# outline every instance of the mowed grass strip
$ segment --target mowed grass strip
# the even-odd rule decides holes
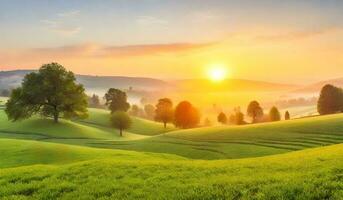
[[[75,163],[62,166],[54,165],[41,165],[4,169],[0,171],[0,199],[338,199],[342,199],[343,193],[343,144],[311,149],[290,153],[259,158],[207,161],[164,159],[150,157],[142,160],[140,152],[136,154],[136,159],[125,160],[121,155],[108,158]]]

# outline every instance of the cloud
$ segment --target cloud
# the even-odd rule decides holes
[[[141,25],[139,26],[143,26],[160,25],[164,25],[168,24],[168,21],[158,18],[150,16],[141,16],[136,19],[137,24]]]
[[[106,46],[95,44],[87,43],[89,44],[84,44],[65,46],[58,47],[52,48],[38,48],[18,50],[10,51],[6,51],[0,52],[0,60],[9,60],[13,62],[17,60],[26,61],[30,62],[34,60],[42,62],[45,61],[71,59],[84,59],[93,58],[97,59],[106,58],[125,58],[139,56],[146,56],[177,53],[182,53],[195,50],[212,46],[217,43],[182,43],[160,44],[127,45],[125,46]]]
[[[72,10],[74,11],[70,11],[57,14],[58,17],[54,19],[47,19],[41,20],[41,22],[47,30],[56,33],[63,36],[72,36],[80,32],[82,27],[77,24],[77,17],[80,13],[80,11],[78,10]]]
[[[343,28],[338,26],[336,27],[331,27],[323,28],[315,30],[301,31],[289,32],[281,34],[267,35],[260,35],[255,37],[256,40],[259,41],[281,41],[298,40],[310,38],[318,36],[335,32],[340,31],[342,31],[343,29]]]
[[[71,10],[73,11],[69,11],[61,13],[58,14],[59,17],[71,17],[78,16],[80,14],[80,10]]]

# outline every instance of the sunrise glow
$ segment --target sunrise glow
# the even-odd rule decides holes
[[[211,65],[210,69],[208,71],[208,75],[209,79],[215,82],[219,82],[224,80],[224,79],[228,78],[228,70],[226,66],[221,64],[214,64],[216,65]]]

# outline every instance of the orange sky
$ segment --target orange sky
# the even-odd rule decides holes
[[[22,2],[15,0],[2,4],[0,8],[0,70],[27,69],[37,69],[44,63],[58,62],[76,73],[83,74],[133,76],[141,76],[168,79],[195,78],[203,78],[208,76],[208,68],[213,65],[225,65],[230,73],[230,77],[288,83],[307,83],[343,76],[343,28],[342,1],[270,1],[266,0],[256,1],[213,0],[215,1],[199,0],[197,4],[189,0],[178,1],[142,0],[140,4],[122,0],[120,4],[110,1],[99,3],[92,1],[57,2],[33,1]]]
[[[145,76],[172,79],[179,78],[199,78],[206,77],[206,73],[209,66],[216,64],[226,65],[232,77],[239,78],[284,82],[291,80],[299,83],[343,76],[343,40],[336,40],[343,35],[343,29],[328,29],[311,32],[296,32],[280,33],[268,31],[268,33],[254,31],[254,34],[241,32],[216,41],[204,43],[181,43],[123,46],[108,46],[96,44],[88,44],[65,46],[54,48],[17,49],[2,51],[0,55],[0,66],[5,70],[24,68],[28,69],[37,68],[42,64],[54,61],[59,62],[71,70],[81,74],[112,75],[139,76]]]

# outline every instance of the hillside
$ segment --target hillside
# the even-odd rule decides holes
[[[162,124],[137,118],[134,118],[133,126],[129,130],[125,132],[123,138],[118,136],[118,131],[110,127],[108,121],[108,112],[103,110],[94,109],[90,109],[90,116],[88,120],[74,121],[63,121],[59,124],[54,124],[51,120],[37,119],[32,119],[16,123],[8,122],[4,113],[0,110],[0,121],[2,125],[0,129],[0,137],[4,138],[38,140],[58,143],[71,144],[101,148],[113,149],[132,150],[142,152],[167,153],[194,159],[218,159],[237,158],[256,157],[283,153],[321,146],[343,143],[343,114],[333,115],[272,123],[241,126],[222,126],[184,130],[173,130],[173,128],[164,129]]]
[[[332,146],[261,158],[255,158],[236,160],[210,161],[194,161],[180,160],[173,157],[158,158],[153,155],[142,157],[142,154],[122,151],[110,158],[93,160],[64,165],[35,165],[17,168],[1,169],[0,174],[0,199],[111,199],[337,199],[341,199],[343,188],[342,172],[343,162],[343,146],[341,144]],[[132,158],[127,160],[128,154]]]
[[[338,87],[343,87],[343,78],[339,78],[335,79],[332,79],[319,82],[309,85],[294,91],[294,93],[311,93],[318,94],[318,91],[320,91],[322,87],[326,85],[326,84],[330,84],[334,85]]]
[[[198,92],[243,92],[254,92],[261,91],[265,92],[278,91],[290,91],[300,87],[298,85],[274,83],[261,81],[248,80],[240,79],[227,79],[218,84],[206,79],[186,79],[182,80],[171,81],[177,90],[183,91]]]
[[[102,76],[80,75],[76,75],[77,81],[84,85],[86,89],[93,92],[100,91],[103,93],[110,87],[114,87],[122,89],[128,89],[130,86],[137,90],[160,90],[168,87],[168,83],[164,81],[157,79],[141,77],[135,77],[113,76]],[[3,89],[11,88],[19,86],[24,76],[29,73],[36,70],[15,70],[13,71],[0,71],[0,88]]]
[[[290,84],[283,84],[259,81],[239,79],[228,79],[220,84],[219,85],[205,79],[187,79],[171,81],[165,81],[157,79],[142,77],[107,76],[76,75],[77,81],[84,85],[87,91],[92,93],[92,92],[104,94],[109,87],[113,87],[127,90],[131,87],[139,91],[143,90],[148,92],[169,90],[174,91],[211,92],[231,92],[268,91],[290,91],[299,88],[299,86]],[[12,88],[19,86],[25,74],[35,71],[33,70],[17,70],[13,71],[0,71],[0,89]]]

